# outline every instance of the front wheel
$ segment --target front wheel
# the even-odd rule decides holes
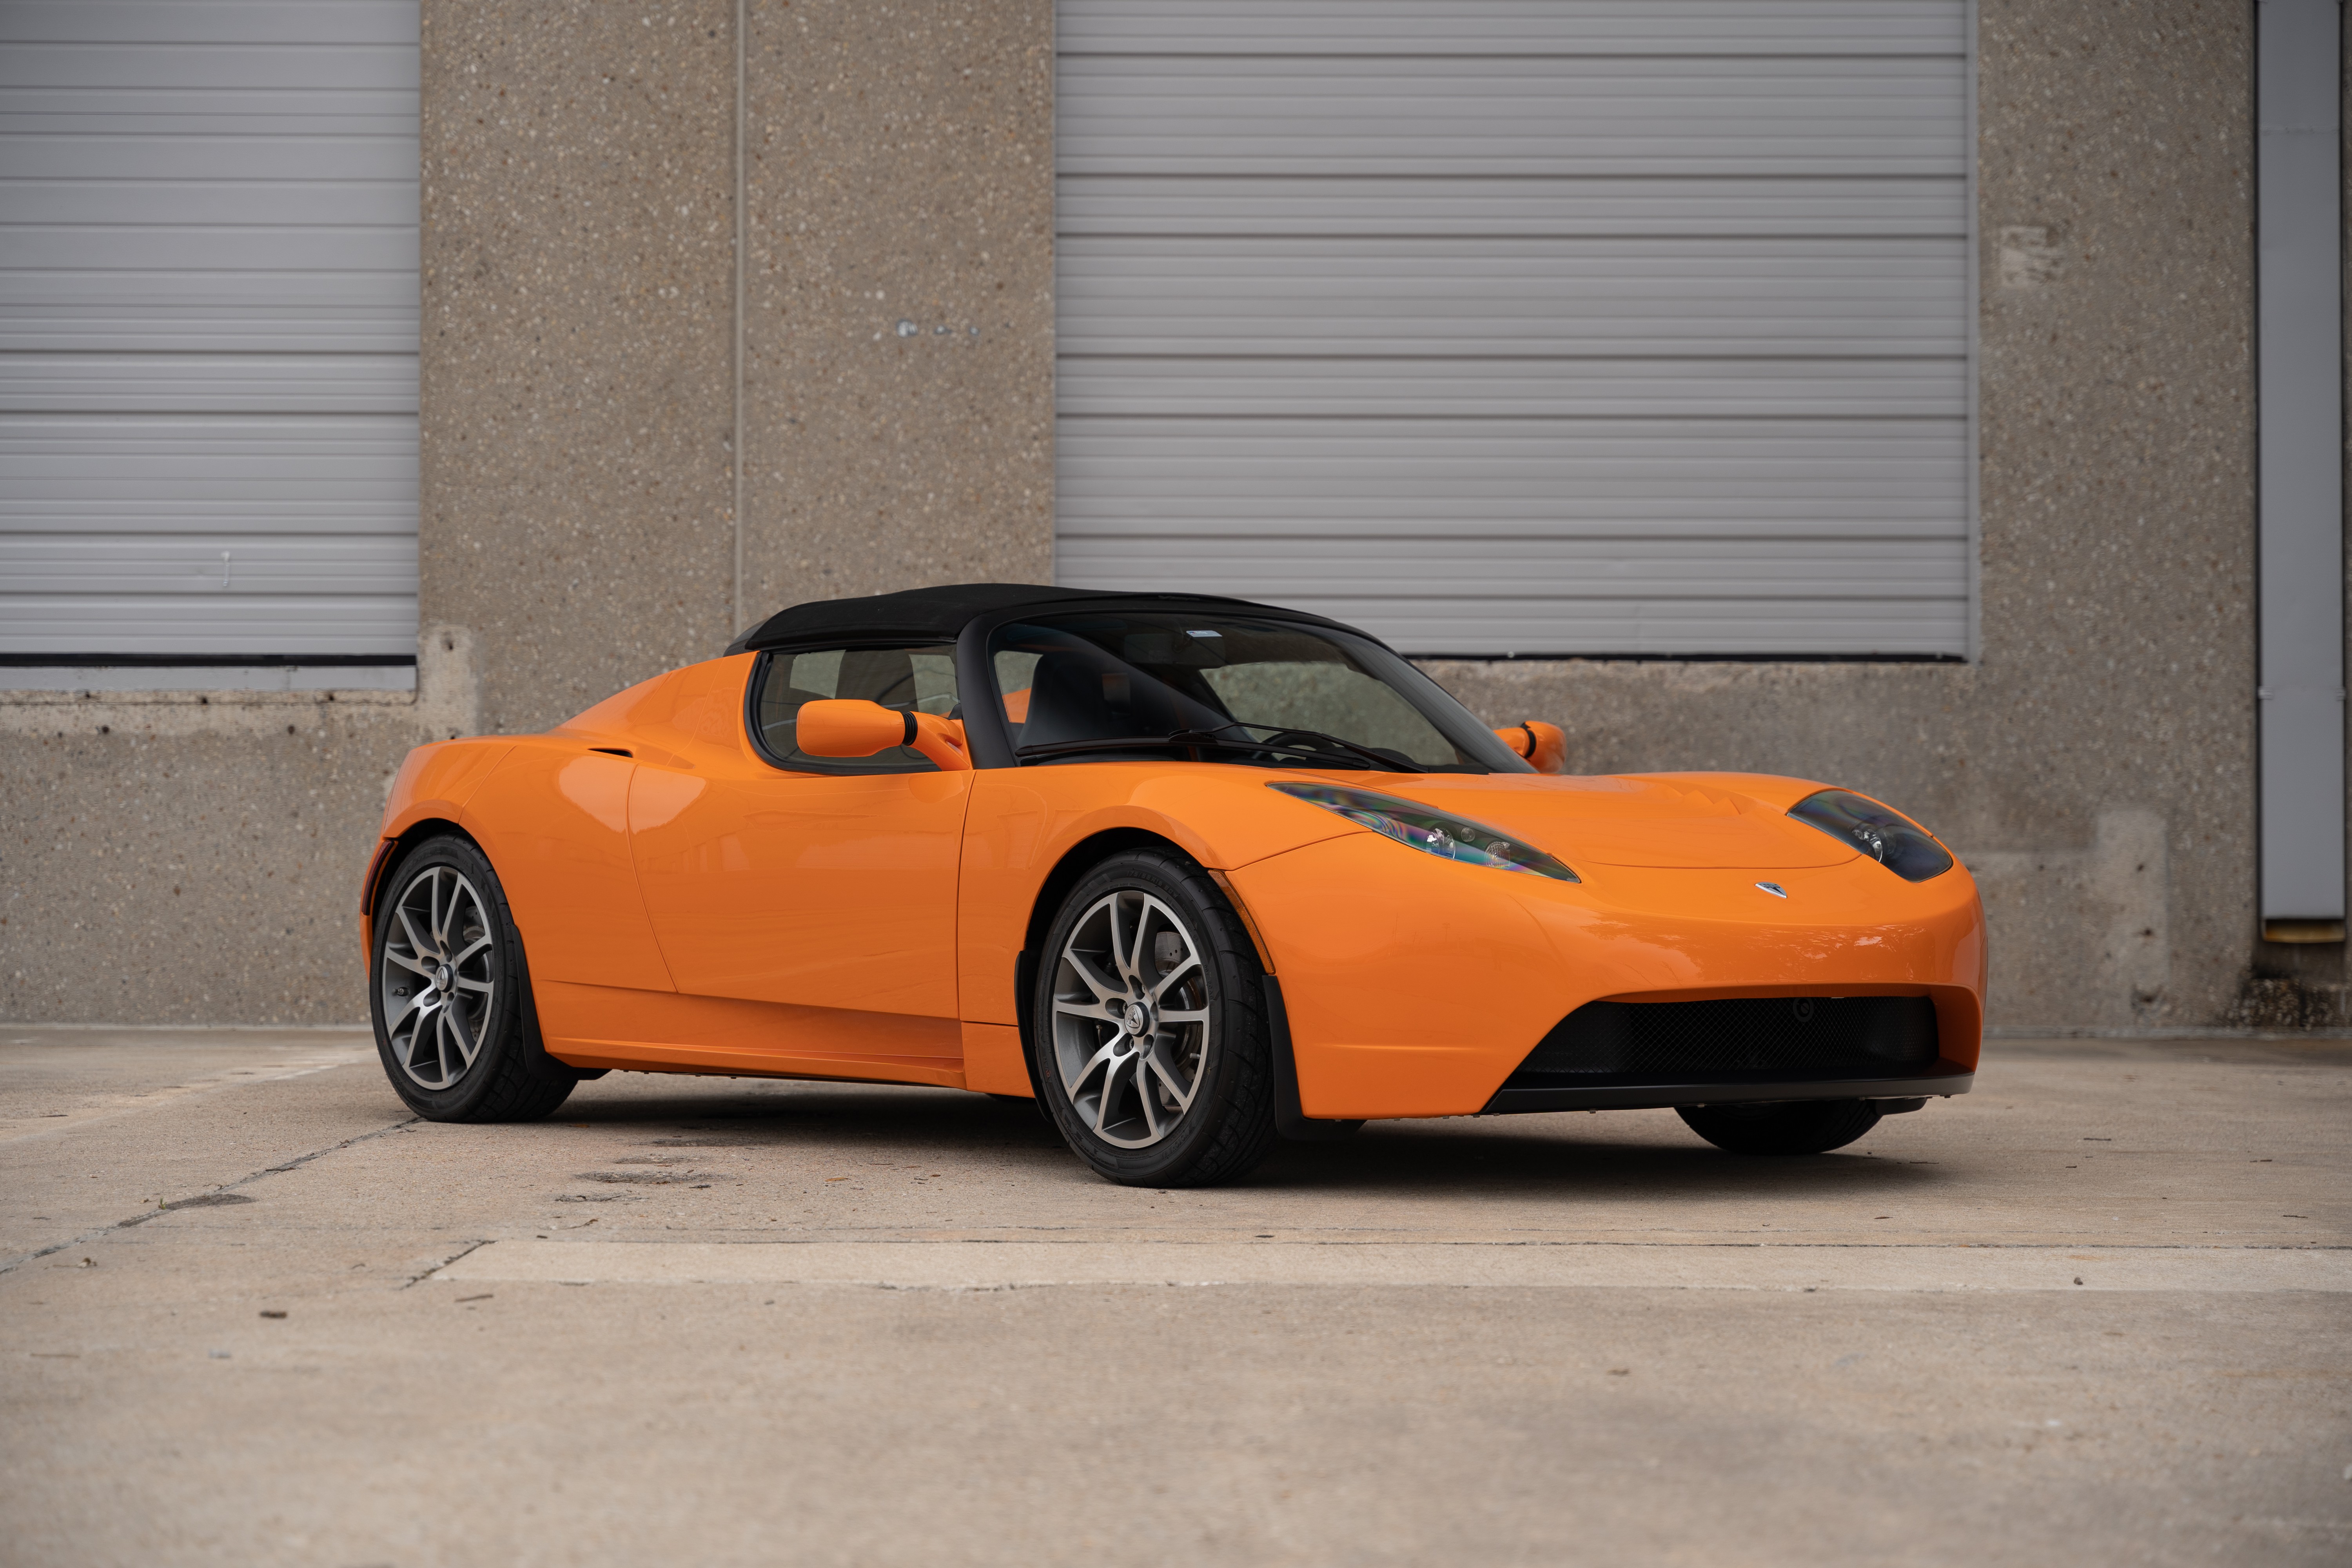
[[[1274,1068],[1262,968],[1245,931],[1214,883],[1200,868],[1173,854],[1133,850],[1105,860],[1071,889],[1050,930],[1033,998],[1030,1047],[1045,1110],[1070,1147],[1101,1176],[1126,1184],[1164,1187],[1205,1185],[1238,1178],[1258,1164],[1276,1142]]]
[[[1788,1155],[1819,1153],[1843,1147],[1864,1136],[1877,1124],[1881,1113],[1875,1105],[1863,1100],[1735,1104],[1677,1107],[1677,1113],[1691,1130],[1717,1147],[1735,1153],[1752,1155]]]
[[[371,1009],[381,1060],[395,1091],[418,1115],[437,1121],[518,1121],[542,1119],[561,1105],[578,1079],[578,1073],[548,1057],[541,1044],[521,942],[495,873],[478,848],[462,837],[436,836],[410,849],[388,879],[373,933]]]

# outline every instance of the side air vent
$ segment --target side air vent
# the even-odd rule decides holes
[[[1612,1082],[1714,1082],[1759,1073],[1882,1074],[1888,1069],[1926,1068],[1937,1061],[1937,1030],[1933,1003],[1926,997],[1879,997],[1736,999],[1650,1003],[1591,1002],[1561,1019],[1526,1059],[1507,1086],[1514,1089],[1560,1088]]]

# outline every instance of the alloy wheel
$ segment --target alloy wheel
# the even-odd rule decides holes
[[[1212,1047],[1208,971],[1193,935],[1166,902],[1140,889],[1120,889],[1098,900],[1077,920],[1057,959],[1053,989],[1052,1041],[1062,1086],[1080,1121],[1097,1139],[1123,1149],[1147,1148],[1167,1139],[1192,1106],[1204,1081]]]
[[[422,869],[387,907],[379,979],[383,1016],[394,1058],[411,1080],[425,1089],[446,1089],[463,1079],[483,1049],[496,996],[497,974],[493,930],[482,900],[471,880],[445,864]]]

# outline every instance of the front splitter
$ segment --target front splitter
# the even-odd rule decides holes
[[[1483,1109],[1479,1114],[1664,1108],[1706,1105],[1846,1100],[1898,1100],[1947,1097],[1969,1091],[1974,1069],[1941,1060],[1934,1068],[1883,1077],[1822,1077],[1801,1073],[1686,1082],[1623,1082],[1516,1087],[1507,1083]]]

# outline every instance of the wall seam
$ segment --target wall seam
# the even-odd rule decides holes
[[[1979,0],[1969,0],[1966,6],[1964,113],[1965,168],[1964,221],[1967,236],[1966,287],[1968,305],[1965,463],[1968,554],[1966,576],[1968,605],[1964,633],[1965,662],[1973,667],[1983,663],[1982,569],[1980,355],[1984,307],[1981,271],[1982,226],[1979,207],[1979,91],[1980,26]]]
[[[730,342],[731,389],[731,616],[729,627],[730,637],[744,627],[744,495],[745,491],[744,368],[747,232],[747,20],[748,0],[735,0],[734,37],[735,60],[733,133],[733,291]]]

